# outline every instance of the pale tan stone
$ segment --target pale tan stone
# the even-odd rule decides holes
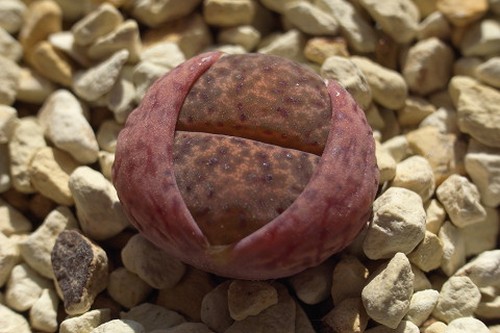
[[[150,27],[156,27],[163,23],[171,22],[184,17],[193,12],[193,11],[203,0],[170,0],[159,2],[155,0],[144,0],[142,1],[138,1],[131,4],[131,12],[132,16],[144,24]]]
[[[95,309],[87,312],[81,315],[67,318],[60,323],[59,330],[60,333],[72,333],[76,332],[89,333],[95,328],[105,322],[109,321],[111,318],[109,309]]]
[[[0,232],[0,287],[3,287],[7,281],[12,270],[21,260],[20,252],[16,242],[12,240],[3,234],[3,232]]]
[[[397,72],[384,67],[367,58],[358,56],[354,56],[350,58],[361,70],[364,73],[371,88],[372,94],[374,101],[385,107],[392,109],[399,109],[404,107],[408,92],[407,84],[401,75]]]
[[[412,272],[410,263],[403,253],[397,253],[389,262],[385,264],[372,274],[370,278],[370,282],[363,288],[362,295],[363,304],[369,317],[377,322],[393,329],[397,327],[409,309],[411,297],[413,293],[414,274]]]
[[[222,27],[226,27],[249,24],[251,23],[256,11],[256,4],[254,0],[205,0],[203,4],[203,13],[205,20],[208,24]]]
[[[500,89],[500,56],[496,56],[498,57],[493,57],[489,59],[475,68],[475,77],[482,82],[487,84],[493,87]]]
[[[415,265],[423,271],[426,272],[436,269],[440,267],[443,254],[443,250],[442,243],[438,236],[433,233],[429,231],[426,231],[424,239],[417,246],[408,256],[411,263]]]
[[[485,251],[495,249],[500,227],[500,218],[499,213],[495,208],[485,207],[486,213],[486,218],[482,221],[464,228],[464,236],[466,251],[466,256],[469,257],[473,255],[477,255]]]
[[[257,52],[265,54],[277,55],[297,61],[301,61],[305,58],[303,54],[305,43],[305,38],[304,34],[299,31],[295,29],[293,29],[285,33],[276,33],[263,39],[260,44],[258,48]]]
[[[371,259],[391,258],[397,253],[403,253],[408,254],[421,242],[425,234],[425,213],[420,196],[414,192],[403,188],[395,187],[391,187],[376,199],[373,205],[374,216],[363,243],[363,249],[366,256]]]
[[[30,309],[39,298],[43,290],[48,288],[52,288],[52,281],[45,278],[32,269],[25,263],[20,263],[13,268],[5,289],[5,300],[7,305],[12,309],[21,312]]]
[[[201,321],[216,332],[223,332],[232,325],[234,321],[230,315],[228,305],[228,290],[232,280],[227,280],[216,287],[205,295],[203,298],[201,306]]]
[[[454,107],[439,107],[437,110],[422,120],[419,125],[420,128],[431,126],[436,128],[442,133],[449,133],[459,135],[459,130],[457,124],[457,113]]]
[[[322,318],[322,323],[334,332],[364,332],[368,322],[368,315],[367,315],[360,298],[348,298],[338,304],[328,313]]]
[[[376,141],[376,152],[375,150],[376,155],[377,165],[379,170],[379,174],[380,178],[379,179],[380,183],[384,183],[384,182],[393,180],[396,174],[396,170],[397,166],[396,162],[392,156],[381,144]]]
[[[331,294],[334,304],[338,304],[346,299],[359,297],[363,288],[367,282],[369,273],[367,268],[354,256],[343,256],[334,269],[332,277],[332,283]]]
[[[463,266],[454,274],[457,276],[467,277],[479,288],[483,288],[491,286],[497,288],[500,286],[500,249],[496,249],[483,252]]]
[[[488,8],[488,0],[437,0],[437,9],[444,14],[449,21],[456,26],[463,27],[468,25],[478,20],[487,12]]]
[[[303,32],[315,36],[329,35],[333,36],[336,35],[339,28],[339,24],[335,18],[327,12],[324,11],[312,3],[305,1],[298,0],[294,1],[291,1],[286,4],[284,10],[283,15],[286,20]]]
[[[72,205],[74,202],[68,186],[68,182],[70,175],[79,165],[70,155],[56,148],[44,147],[37,151],[32,158],[29,167],[30,178],[32,186],[39,192],[61,205]]]
[[[109,283],[107,287],[107,291],[111,297],[114,300],[125,308],[131,308],[143,302],[153,289],[137,275],[129,271],[125,267],[120,267],[110,273],[109,279]]]
[[[494,18],[486,18],[473,24],[465,30],[464,34],[459,46],[461,51],[464,56],[492,56],[497,55],[500,50],[500,22]]]
[[[8,142],[12,136],[15,128],[18,123],[18,116],[17,111],[15,108],[5,105],[0,105],[0,144],[4,144]]]
[[[471,316],[479,304],[481,295],[477,286],[466,276],[459,277],[457,276],[452,276],[442,286],[436,306],[432,314],[434,317],[447,323],[449,323],[453,320],[458,318]]]
[[[446,216],[446,212],[444,208],[441,204],[437,199],[432,199],[425,204],[426,214],[426,230],[431,232],[437,235],[441,227],[445,220]]]
[[[76,44],[74,36],[71,31],[60,31],[62,32],[52,33],[48,38],[48,42],[55,48],[63,53],[69,57],[75,63],[83,67],[87,68],[92,66],[92,63],[86,54],[87,46],[83,46]]]
[[[30,323],[32,328],[38,330],[45,332],[56,332],[58,327],[57,315],[59,300],[57,293],[51,289],[44,289],[41,294],[39,299],[34,303],[29,312],[29,317]]]
[[[332,285],[332,279],[333,263],[328,260],[319,265],[311,268],[310,268],[290,277],[289,281],[299,300],[300,300],[306,304],[317,304],[325,300],[330,296]]]
[[[111,333],[115,332],[126,333],[146,333],[145,329],[141,324],[135,321],[131,320],[114,319],[105,323],[104,323],[93,329],[90,333]]]
[[[120,318],[124,320],[132,320],[138,322],[145,328],[147,332],[151,332],[157,329],[167,329],[181,324],[185,322],[185,320],[181,315],[176,312],[169,310],[164,307],[146,302],[132,308],[127,312],[120,312]]]
[[[14,34],[18,32],[21,28],[24,21],[24,16],[27,9],[25,4],[20,0],[5,0],[0,2],[0,27],[9,33]]]
[[[172,287],[160,290],[155,303],[169,309],[179,313],[191,321],[199,322],[201,319],[201,306],[204,296],[213,289],[215,285],[210,274],[206,272],[190,267],[179,282]]]
[[[424,203],[433,196],[435,188],[435,181],[432,168],[428,160],[421,156],[414,155],[398,163],[396,167],[396,172],[392,182],[392,186],[401,187],[411,190],[418,194]]]
[[[62,29],[62,11],[55,1],[47,0],[43,0],[41,1],[36,1],[30,4],[26,13],[23,26],[19,35],[19,39],[23,47],[25,56],[29,62],[31,61],[32,53],[37,44],[42,41],[47,39],[50,34],[61,31]]]
[[[240,321],[248,317],[257,315],[266,309],[278,303],[278,292],[272,285],[267,282],[253,281],[235,280],[229,285],[228,292],[228,307],[231,318]]]
[[[32,331],[28,322],[24,316],[12,310],[8,307],[4,305],[0,304],[0,326],[5,332],[20,333],[31,333]]]
[[[43,134],[43,130],[34,117],[25,117],[20,120],[14,131],[11,139],[9,143],[9,152],[10,150],[12,185],[18,191],[24,193],[31,193],[35,192],[30,180],[29,165],[31,159],[37,150],[46,146]]]
[[[99,151],[98,158],[101,173],[107,178],[105,179],[111,180],[112,174],[112,168],[115,158],[115,157],[114,153],[110,153],[106,151]]]
[[[308,40],[305,46],[304,53],[305,57],[309,60],[320,65],[324,63],[326,59],[332,56],[341,56],[346,57],[350,54],[347,49],[347,45],[344,39],[340,37],[333,38],[329,37],[313,37]]]
[[[128,63],[136,63],[139,59],[142,46],[140,36],[139,27],[136,21],[132,20],[127,20],[121,24],[114,30],[108,34],[96,39],[94,43],[88,48],[87,53],[88,57],[93,60],[101,60],[106,58],[123,49],[129,51]]]
[[[380,131],[384,129],[385,127],[385,122],[383,118],[379,109],[375,103],[371,103],[371,104],[365,111],[365,115],[367,119],[368,123],[372,128],[375,131]],[[375,139],[379,141],[382,139],[375,138]],[[373,133],[376,134],[376,132]]]
[[[410,303],[410,307],[405,317],[409,321],[418,326],[421,326],[428,318],[431,314],[438,300],[439,294],[438,290],[428,289],[426,290],[418,291],[414,293],[411,299]]]
[[[441,263],[441,269],[448,277],[455,273],[458,269],[464,265],[466,260],[465,253],[465,240],[463,234],[463,230],[456,227],[450,221],[446,221],[439,230],[438,236],[442,243],[443,247],[443,257]]]
[[[2,68],[2,71],[0,71],[0,104],[8,105],[12,105],[15,101],[20,72],[20,68],[17,63],[7,58],[0,56],[0,68]]]
[[[35,71],[29,67],[21,67],[17,88],[16,99],[20,101],[25,102],[36,104],[42,104],[48,97],[51,93],[55,91],[56,87],[51,81],[40,75]]]
[[[40,74],[52,81],[67,87],[70,87],[72,83],[74,69],[66,57],[52,46],[49,42],[43,41],[35,46],[32,52],[32,65]]]
[[[240,26],[228,28],[221,30],[217,38],[220,43],[233,44],[240,45],[245,48],[245,50],[249,52],[255,49],[259,42],[261,38],[261,34],[256,28],[251,25],[240,25]]]
[[[480,196],[476,186],[463,176],[455,175],[451,175],[437,188],[436,193],[437,197],[446,210],[453,224],[460,228],[474,224],[483,221],[486,217],[486,212],[480,202]]]
[[[32,223],[23,215],[19,211],[2,199],[0,197],[0,232],[7,236],[10,236],[16,234],[24,234],[30,232],[32,229]]]
[[[432,37],[418,42],[409,48],[402,72],[410,90],[420,95],[425,95],[437,91],[446,87],[451,75],[454,56],[453,50],[447,44],[434,37]]]
[[[420,18],[420,14],[413,1],[407,0],[402,0],[382,2],[375,0],[360,0],[359,2],[370,14],[376,22],[380,25],[381,29],[393,38],[397,43],[408,43],[414,38],[418,27],[418,22]]]
[[[398,116],[398,122],[403,126],[414,126],[418,125],[422,120],[430,115],[436,111],[435,106],[426,100],[420,97],[410,96],[405,100],[405,106],[397,112]]]
[[[447,327],[446,323],[439,321],[437,321],[425,328],[424,333],[445,333],[447,328]]]
[[[432,37],[436,37],[440,39],[445,40],[449,39],[451,34],[451,28],[449,22],[441,12],[436,11],[430,14],[423,20],[419,24],[417,35],[417,38],[420,40],[426,39]]]
[[[3,28],[2,28],[0,22],[0,55],[15,62],[17,62],[21,59],[23,51],[20,43]],[[0,17],[1,15],[1,6],[0,8]]]
[[[413,152],[426,158],[429,162],[434,171],[436,185],[440,184],[449,176],[456,173],[461,174],[464,172],[463,159],[466,147],[464,142],[458,139],[457,135],[450,133],[441,133],[439,129],[434,127],[423,127],[418,129],[410,131],[406,135],[410,148]]]
[[[119,24],[123,22],[123,17],[119,11],[112,5],[104,3],[88,14],[73,25],[71,29],[76,43],[80,45],[89,45],[94,42],[97,38],[102,36],[111,32],[119,26]]]
[[[483,62],[482,58],[476,57],[461,57],[454,62],[453,68],[453,72],[454,76],[464,76],[475,77],[476,70]]]

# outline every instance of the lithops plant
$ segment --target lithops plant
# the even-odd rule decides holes
[[[131,221],[144,236],[168,253],[193,266],[222,276],[245,279],[267,279],[288,276],[320,263],[349,244],[367,223],[378,185],[378,177],[372,132],[363,113],[346,90],[334,81],[326,81],[301,65],[279,57],[258,54],[228,55],[218,52],[209,52],[190,59],[155,82],[137,109],[132,112],[119,136],[113,173],[113,181],[123,206]]]

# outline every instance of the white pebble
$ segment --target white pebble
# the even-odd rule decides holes
[[[7,32],[4,28],[0,27],[0,55],[15,62],[17,62],[21,59],[23,51],[21,46],[17,40]]]
[[[8,32],[12,34],[17,33],[21,28],[23,24],[26,11],[26,6],[23,1],[17,0],[4,0],[0,2],[0,26]]]
[[[147,283],[142,280],[135,274],[122,267],[117,269],[110,273],[108,286],[107,287],[107,291],[111,298],[117,302],[117,303],[126,308],[131,308],[144,301],[152,289]]]
[[[97,141],[93,130],[88,121],[84,115],[84,107],[72,93],[66,90],[58,90],[51,94],[41,109],[38,115],[40,122],[44,129],[46,136],[59,148],[69,153],[78,161],[84,164],[94,163],[97,159],[98,149]]]
[[[410,302],[413,293],[414,275],[412,272],[410,263],[403,253],[397,253],[389,262],[374,272],[369,283],[364,288],[362,292],[362,298],[364,306],[368,314],[371,318],[379,323],[391,328],[395,329],[409,310]]]
[[[412,263],[425,272],[428,272],[435,269],[439,268],[441,264],[444,252],[442,243],[438,236],[433,233],[426,230],[424,238],[410,254],[408,254],[408,258]]]
[[[4,144],[8,142],[12,136],[14,130],[18,123],[17,110],[10,106],[4,105],[0,105],[0,144]]]
[[[21,260],[20,252],[17,244],[12,240],[0,232],[0,287],[3,287],[7,281],[12,270]]]
[[[119,317],[123,320],[132,320],[141,324],[145,328],[146,332],[150,332],[156,329],[164,328],[165,329],[176,326],[186,321],[181,315],[164,307],[149,303],[143,303],[134,307],[127,312],[121,312]]]
[[[0,232],[7,236],[14,234],[23,234],[28,232],[32,230],[32,225],[30,221],[22,214],[16,209],[2,199],[0,197]]]
[[[411,299],[410,306],[405,318],[413,323],[418,326],[421,326],[428,318],[431,314],[438,300],[439,294],[438,290],[428,289],[426,290],[418,291],[414,293]]]
[[[122,68],[129,56],[129,51],[125,50],[122,50],[117,52],[107,59],[97,65],[79,73],[75,74],[75,79],[73,83],[73,88],[76,94],[83,99],[90,102],[97,100],[111,90],[118,78]]]
[[[106,96],[106,106],[113,112],[114,118],[119,124],[124,124],[128,116],[135,106],[136,88],[133,83],[134,67],[125,65],[122,69],[121,73],[112,89]]]
[[[373,207],[374,215],[363,244],[364,253],[371,259],[375,259],[390,258],[398,252],[409,253],[421,242],[425,234],[425,213],[420,196],[414,192],[403,188],[391,187],[374,201]]]
[[[265,38],[261,43],[258,50],[259,53],[281,56],[292,60],[299,61],[304,59],[303,51],[305,46],[305,38],[304,34],[299,31],[295,29],[294,29],[282,34],[274,34]]]
[[[13,311],[8,307],[0,304],[0,326],[2,329],[2,333],[33,333],[28,322],[23,315]]]
[[[481,296],[480,292],[477,286],[473,283],[471,279],[465,276],[452,276],[442,286],[436,306],[432,314],[436,318],[445,322],[449,323],[453,320],[458,318],[471,316],[474,312],[480,302]]]
[[[467,227],[463,228],[463,233],[466,250],[466,256],[468,257],[479,254],[485,251],[491,250],[496,248],[497,238],[499,234],[500,224],[500,214],[498,210],[494,208],[486,207],[485,208],[487,215],[485,220]]]
[[[437,197],[447,211],[451,221],[459,228],[471,225],[483,221],[486,217],[486,212],[480,201],[480,196],[476,186],[466,178],[456,174],[454,174],[449,177],[437,188],[436,193]]]
[[[479,287],[496,286],[496,287],[500,286],[500,250],[498,249],[489,251],[485,251],[459,269],[455,274],[457,276],[467,276]]]
[[[55,91],[56,87],[52,82],[47,79],[43,77],[35,71],[28,67],[21,67],[21,69],[17,89],[17,94],[16,99],[23,102],[33,103],[38,105],[44,103],[48,96]]]
[[[88,14],[73,25],[71,29],[72,33],[73,33],[75,42],[80,45],[88,45],[95,41],[99,37],[111,32],[118,27],[119,24],[123,21],[123,17],[119,11],[112,5],[107,3],[104,3],[93,11]]]
[[[39,299],[34,303],[29,312],[29,316],[31,327],[35,329],[40,330],[44,332],[56,332],[58,327],[57,314],[58,310],[59,298],[57,294],[54,290],[48,289],[44,289],[41,294]]]
[[[443,206],[439,202],[439,201],[435,199],[431,199],[430,201],[426,203],[425,207],[426,211],[426,230],[431,232],[437,235],[441,227],[445,220],[446,216],[446,212]]]
[[[439,230],[438,235],[443,245],[443,257],[441,263],[441,268],[446,275],[450,276],[456,272],[461,267],[465,264],[465,241],[462,230],[456,227],[453,223],[446,221]]]
[[[87,54],[90,59],[95,60],[100,60],[108,57],[121,50],[127,50],[129,53],[128,62],[135,63],[139,60],[139,54],[142,46],[141,43],[138,23],[134,20],[127,20],[110,33],[97,39],[88,49]]]
[[[496,56],[498,57],[493,57],[484,62],[478,66],[475,70],[475,76],[481,81],[487,84],[496,88],[500,88],[500,57]]]
[[[100,325],[92,330],[90,333],[114,333],[118,332],[123,333],[146,333],[144,327],[139,323],[135,321],[129,320],[115,319]]]
[[[336,35],[339,28],[337,20],[327,12],[323,11],[312,3],[305,1],[291,1],[285,5],[283,15],[286,20],[303,32],[310,35]]]
[[[110,309],[96,309],[94,310],[90,310],[82,315],[70,317],[62,321],[59,328],[59,333],[72,333],[79,332],[84,333],[89,333],[95,328],[111,319],[110,313]]]
[[[5,291],[5,300],[7,305],[13,309],[22,312],[30,309],[39,298],[43,290],[49,288],[53,288],[52,281],[49,280],[43,277],[25,263],[22,263],[15,266],[12,270]]]
[[[405,188],[413,191],[421,197],[423,202],[425,202],[433,196],[435,188],[435,180],[433,170],[428,160],[421,156],[415,155],[404,160],[397,164],[395,177],[392,181],[392,186]]]
[[[77,215],[82,231],[91,238],[97,240],[103,240],[115,236],[128,226],[129,222],[122,209],[115,189],[109,180],[108,180],[100,173],[88,167],[78,167],[71,175],[69,181],[69,187],[75,201]]]
[[[454,320],[449,323],[444,333],[472,333],[470,332],[479,333],[489,333],[491,332],[485,324],[479,320],[475,318],[469,317],[459,318]]]
[[[480,20],[473,24],[465,31],[460,43],[460,49],[463,55],[468,56],[490,56],[498,54],[500,50],[500,22],[493,17]]]

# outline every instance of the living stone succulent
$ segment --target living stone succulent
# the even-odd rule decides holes
[[[223,276],[244,279],[267,279],[288,276],[320,263],[349,244],[367,223],[378,186],[378,175],[372,133],[363,112],[347,91],[334,81],[326,81],[301,65],[280,57],[259,54],[227,55],[220,52],[209,52],[194,57],[157,80],[148,91],[139,107],[130,114],[125,127],[119,135],[113,172],[113,181],[124,209],[131,221],[144,236],[168,253],[197,268]]]

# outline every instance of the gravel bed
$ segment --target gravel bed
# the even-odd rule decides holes
[[[250,332],[353,332],[500,333],[500,0],[79,0],[0,0],[0,333],[49,332],[239,333]],[[111,178],[117,137],[131,111],[141,102],[151,83],[186,60],[211,49],[233,54],[258,53],[282,56],[302,64],[326,79],[339,81],[362,108],[374,133],[380,184],[369,224],[347,248],[315,267],[287,278],[259,281],[229,279],[199,270],[165,254],[137,232],[123,211]]]

